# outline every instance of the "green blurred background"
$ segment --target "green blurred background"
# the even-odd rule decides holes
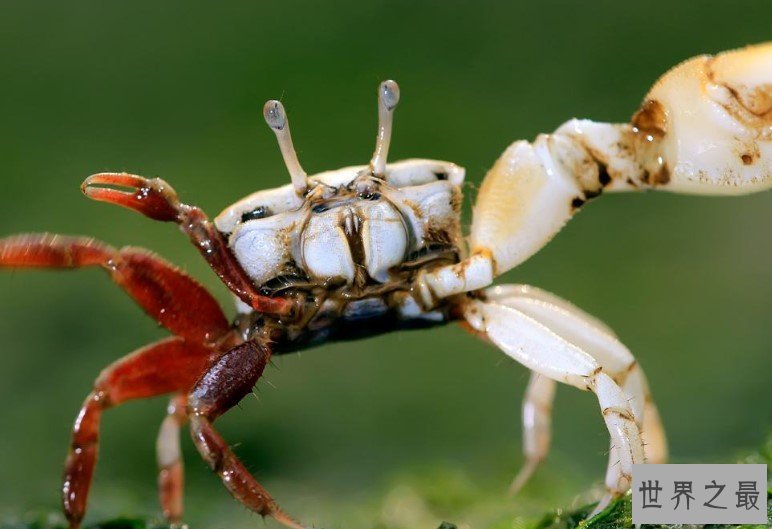
[[[92,235],[117,245],[130,244],[152,248],[204,281],[231,310],[229,296],[187,241],[174,229],[112,206],[88,202],[77,189],[84,176],[105,169],[167,178],[185,199],[213,214],[245,194],[289,181],[273,138],[260,115],[265,99],[281,97],[289,111],[301,160],[310,173],[369,160],[376,124],[375,87],[384,78],[398,79],[402,89],[391,159],[417,156],[452,160],[468,168],[467,211],[484,172],[511,141],[550,131],[572,116],[611,121],[626,121],[658,75],[685,58],[769,39],[772,5],[768,1],[524,2],[289,2],[3,2],[0,6],[0,234],[39,230]],[[593,396],[562,386],[556,399],[554,452],[531,486],[513,501],[504,499],[505,488],[521,461],[519,411],[527,370],[453,326],[322,347],[276,360],[251,398],[220,421],[223,433],[289,512],[325,528],[366,527],[374,515],[384,527],[433,522],[446,518],[479,526],[486,499],[492,496],[516,517],[571,503],[604,475],[607,436]],[[561,295],[608,322],[643,363],[661,409],[676,462],[713,461],[760,442],[772,423],[772,333],[771,194],[721,199],[649,193],[609,196],[588,207],[543,251],[500,281],[532,283]],[[0,516],[57,506],[61,467],[73,418],[95,375],[110,361],[165,334],[96,269],[71,273],[4,271],[0,282]],[[106,413],[90,519],[121,514],[156,515],[154,441],[166,400],[153,398]],[[186,434],[188,521],[198,527],[251,527],[256,518],[235,504],[199,459]],[[435,501],[409,493],[412,487],[451,487],[456,500]],[[410,519],[410,503],[422,502],[423,515]]]

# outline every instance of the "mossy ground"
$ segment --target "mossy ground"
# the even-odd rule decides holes
[[[569,511],[558,510],[546,515],[539,521],[533,524],[522,523],[516,520],[502,521],[489,529],[570,529],[582,527],[584,529],[612,529],[632,527],[630,497],[628,496],[615,502],[605,511],[587,522],[583,522],[588,514],[592,509],[592,505]],[[58,515],[33,517],[18,521],[3,523],[1,527],[5,529],[67,529],[65,524]],[[170,529],[168,525],[155,523],[147,520],[134,518],[117,518],[88,526],[87,529]],[[768,518],[772,524],[772,489],[768,494]],[[455,524],[448,522],[443,522],[438,529],[459,529]],[[710,529],[728,528],[741,526],[717,525],[704,526]],[[645,525],[641,528],[676,528],[681,526],[663,526]],[[755,529],[762,529],[770,526],[769,525],[743,526]],[[381,522],[376,522],[375,527],[382,527]]]
[[[468,522],[456,524],[451,521],[442,522],[438,529],[595,529],[618,529],[632,527],[631,498],[629,494],[612,503],[606,510],[591,519],[586,520],[594,505],[590,504],[570,509],[559,508],[540,517],[522,517],[514,515],[501,498],[486,499],[472,492],[462,475],[443,471],[430,473],[422,477],[409,479],[396,486],[374,505],[364,508],[373,513],[371,528],[378,529],[432,529],[437,526],[430,522],[437,511],[459,512],[461,516],[478,522],[473,524]],[[18,519],[1,522],[0,529],[67,529],[64,520],[60,513],[40,514],[31,513]],[[168,525],[152,520],[129,517],[120,517],[86,526],[86,529],[170,529]],[[739,458],[738,463],[763,463],[769,465],[772,458],[772,435],[758,452]],[[772,524],[772,486],[767,491],[768,525],[746,526],[761,529]],[[676,528],[681,526],[666,526],[644,525],[643,529],[666,528]],[[739,527],[726,525],[710,525],[704,527],[712,529]],[[472,509],[476,511],[474,515],[468,514]]]

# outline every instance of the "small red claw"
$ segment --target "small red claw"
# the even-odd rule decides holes
[[[88,197],[95,200],[112,203],[138,212],[152,219],[163,221],[174,221],[178,219],[180,204],[176,193],[172,187],[163,180],[157,178],[149,179],[140,176],[124,173],[98,173],[85,179],[81,187],[82,192]]]

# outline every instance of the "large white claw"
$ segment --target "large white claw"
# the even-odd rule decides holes
[[[710,56],[699,56],[677,66],[661,77],[647,95],[641,108],[633,119],[633,125],[652,138],[653,147],[640,162],[652,173],[660,175],[656,184],[661,184],[664,189],[685,193],[712,194],[746,194],[769,188],[772,184],[772,42]]]
[[[490,255],[495,277],[518,265],[542,248],[587,201],[605,192],[659,189],[673,192],[715,195],[732,195],[756,192],[772,187],[772,42],[711,56],[696,57],[676,66],[657,81],[629,124],[598,123],[587,120],[570,120],[551,134],[540,134],[534,142],[518,141],[508,147],[483,180],[474,210],[470,241],[472,255]],[[447,288],[436,292],[440,297],[457,292]],[[427,275],[426,282],[430,286],[435,278]],[[444,273],[440,268],[434,276]]]

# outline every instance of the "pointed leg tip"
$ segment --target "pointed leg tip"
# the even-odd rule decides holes
[[[281,524],[285,527],[289,529],[313,529],[309,527],[302,524],[287,514],[283,511],[278,509],[268,515]]]
[[[73,516],[68,513],[65,513],[67,520],[67,525],[69,529],[81,529],[82,517],[77,517]]]
[[[587,517],[587,521],[591,519],[603,512],[614,500],[620,496],[620,494],[611,492],[607,492],[601,499],[596,506]]]
[[[529,459],[524,464],[511,483],[508,490],[508,496],[513,497],[521,491],[522,489],[528,482],[533,475],[540,464],[541,460],[537,459]]]
[[[518,475],[511,483],[507,491],[507,496],[510,498],[514,498],[521,491],[525,484],[525,480],[520,480]]]

